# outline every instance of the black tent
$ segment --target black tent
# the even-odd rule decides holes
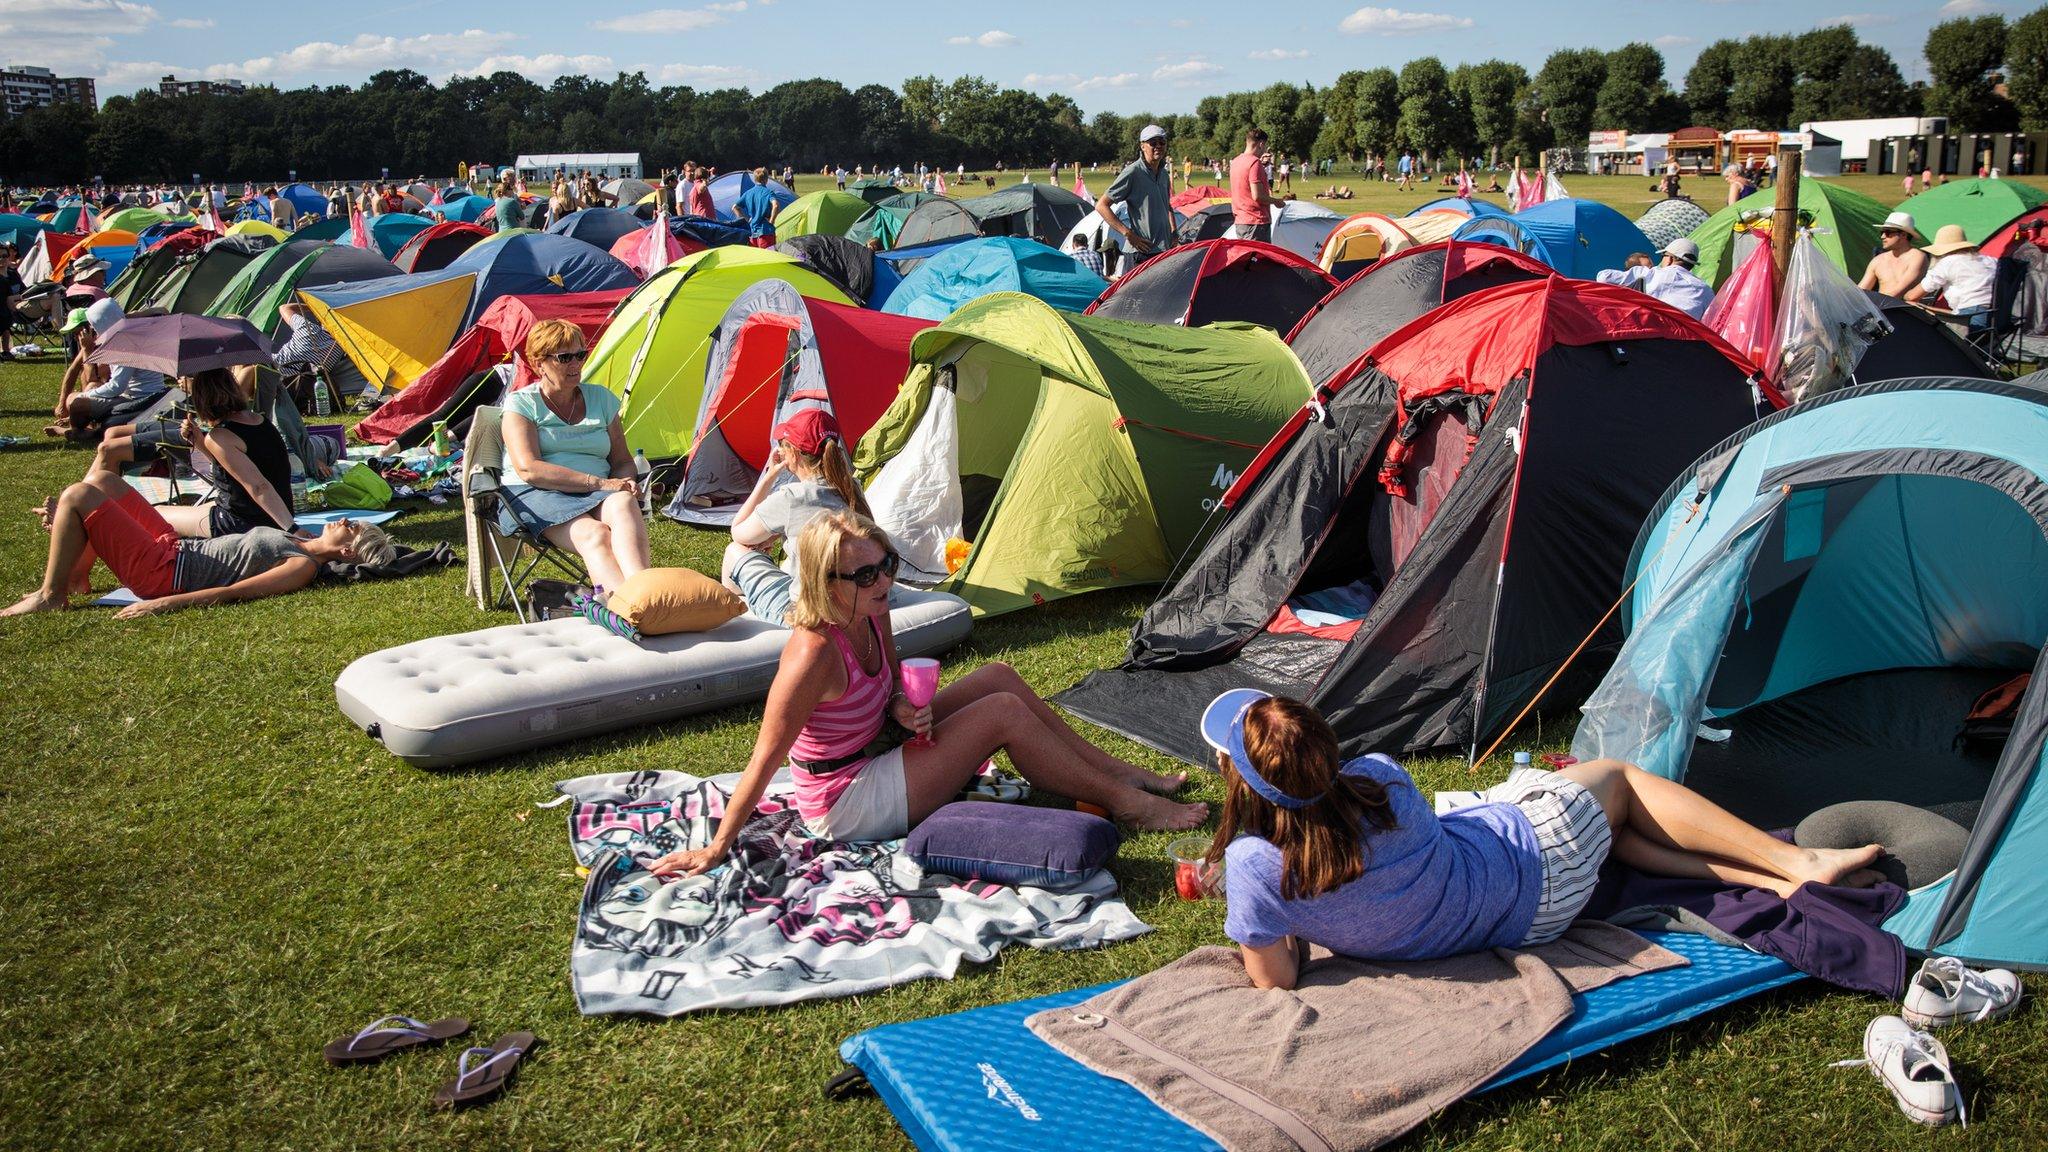
[[[1475,744],[1505,727],[1600,621],[1616,598],[1635,531],[1668,484],[1701,453],[1757,416],[1756,372],[1739,354],[1694,320],[1634,290],[1553,276],[1474,294],[1392,334],[1289,421],[1226,494],[1227,518],[1136,627],[1124,666],[1093,674],[1057,699],[1076,714],[1196,764],[1210,759],[1196,727],[1207,701],[1228,688],[1252,686],[1310,701],[1332,722],[1348,754]],[[1567,707],[1603,673],[1621,638],[1610,619],[1544,702]]]
[[[1869,292],[1870,302],[1879,308],[1894,330],[1869,346],[1855,372],[1856,383],[1917,377],[1959,377],[1993,379],[1999,377],[1995,366],[1989,358],[1930,310],[1875,292]]]
[[[1351,277],[1312,308],[1288,336],[1287,340],[1315,384],[1331,382],[1366,350],[1391,333],[1434,308],[1485,289],[1548,277],[1553,271],[1533,257],[1493,244],[1448,240],[1408,249],[1379,261]]]
[[[1186,216],[1176,230],[1177,242],[1183,244],[1226,237],[1234,223],[1233,207],[1226,202],[1214,204]]]
[[[874,255],[866,246],[843,237],[821,233],[810,233],[777,243],[777,249],[797,257],[808,267],[844,289],[857,305],[867,307],[875,286]]]
[[[980,234],[987,236],[1012,236],[1030,238],[1054,248],[1061,247],[1065,237],[1092,211],[1091,205],[1071,191],[1051,184],[1023,183],[999,190],[982,197],[961,201],[961,205],[978,221]],[[900,234],[895,247],[907,247],[924,241],[913,241]]]
[[[934,197],[919,204],[904,218],[890,247],[916,247],[942,240],[964,236],[971,237],[981,234],[981,222],[960,201]]]
[[[1088,309],[1088,313],[1120,319],[1198,326],[1220,321],[1239,321],[1263,325],[1285,334],[1336,285],[1333,279],[1313,263],[1285,249],[1253,241],[1225,239],[1181,246],[1153,256],[1116,282]]]

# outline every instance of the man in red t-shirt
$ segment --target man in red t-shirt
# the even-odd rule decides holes
[[[1230,190],[1234,224],[1231,234],[1232,238],[1271,242],[1270,211],[1275,203],[1270,194],[1265,164],[1269,144],[1266,132],[1255,127],[1247,133],[1244,151],[1232,159],[1230,167]]]

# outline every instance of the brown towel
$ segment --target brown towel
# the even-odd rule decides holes
[[[1205,946],[1152,973],[1074,1006],[1040,1012],[1025,1022],[1035,1034],[1092,1069],[1130,1083],[1156,1103],[1236,1152],[1375,1148],[1486,1083],[1571,1015],[1573,995],[1640,973],[1686,965],[1685,959],[1620,928],[1584,920],[1554,943],[1527,950],[1498,949],[1424,962],[1375,963],[1317,953],[1292,991],[1254,989],[1235,949]]]

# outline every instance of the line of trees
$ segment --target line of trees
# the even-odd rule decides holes
[[[95,114],[78,105],[55,105],[0,122],[0,179],[34,183],[216,179],[276,181],[291,171],[308,180],[450,173],[458,161],[505,163],[520,153],[638,150],[650,172],[694,160],[729,169],[759,163],[820,166],[1093,162],[1134,155],[1137,129],[1155,120],[1173,131],[1177,155],[1196,158],[1234,154],[1248,127],[1263,127],[1287,156],[1342,159],[1399,152],[1505,160],[1555,147],[1582,148],[1591,130],[1667,131],[1688,126],[1780,128],[1811,120],[1914,115],[1946,115],[1956,131],[2048,129],[2048,5],[2013,21],[1994,15],[1945,21],[1931,29],[1924,48],[1932,83],[1908,85],[1889,53],[1839,24],[1800,34],[1717,40],[1703,50],[1677,90],[1666,76],[1664,56],[1649,44],[1555,51],[1534,74],[1498,59],[1448,68],[1435,57],[1342,74],[1326,88],[1286,83],[1202,99],[1191,115],[1088,116],[1070,97],[1001,88],[980,76],[909,78],[898,90],[873,84],[851,89],[830,79],[791,80],[755,95],[743,88],[652,87],[643,73],[620,73],[611,82],[567,75],[544,87],[514,72],[452,79],[439,86],[412,70],[380,71],[364,84],[165,99],[153,93],[110,97]]]

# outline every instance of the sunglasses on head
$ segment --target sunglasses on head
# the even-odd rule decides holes
[[[588,349],[581,350],[558,352],[550,355],[550,359],[561,364],[575,364],[584,362],[589,354]]]
[[[835,578],[853,583],[857,588],[866,589],[875,586],[883,576],[894,579],[900,567],[900,558],[894,551],[886,552],[882,560],[876,563],[863,565],[850,572],[832,572]]]

